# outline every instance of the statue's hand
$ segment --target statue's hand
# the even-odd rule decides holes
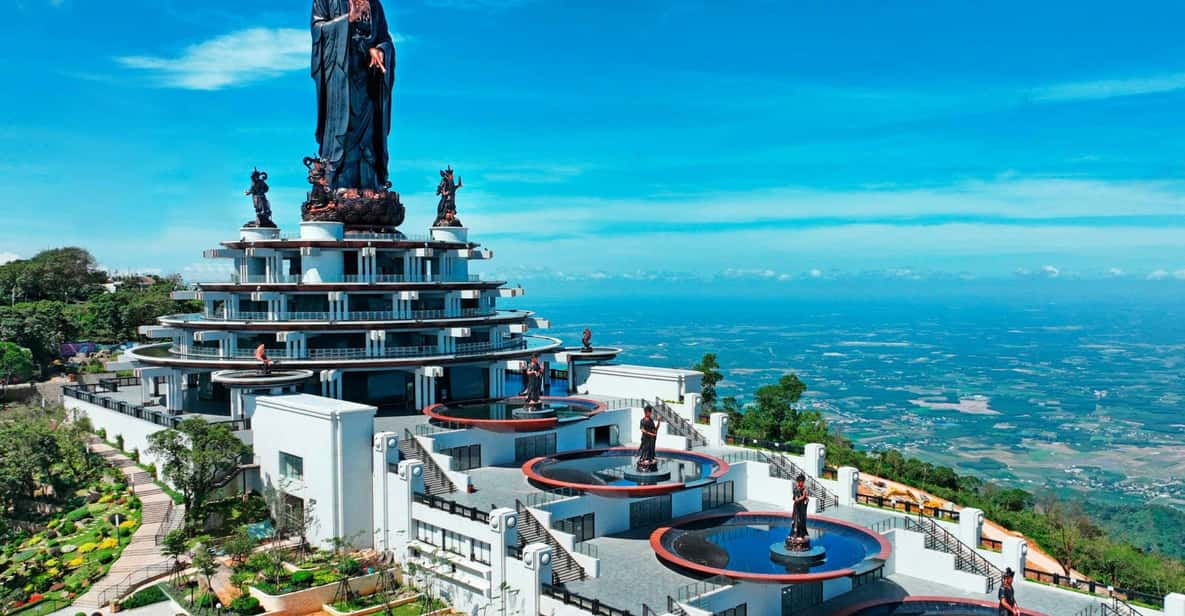
[[[384,61],[384,55],[382,50],[376,47],[369,50],[370,60],[369,68],[377,68],[380,72],[385,73],[386,71]]]

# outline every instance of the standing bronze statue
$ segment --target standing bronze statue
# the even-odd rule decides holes
[[[256,167],[251,174],[251,186],[243,193],[252,197],[253,206],[256,214],[255,220],[248,222],[245,227],[263,227],[272,228],[277,227],[271,218],[271,210],[269,201],[266,195],[269,189],[267,182],[268,174],[264,171],[259,171]]]
[[[388,137],[391,126],[391,102],[395,70],[395,50],[381,2],[377,0],[313,0],[311,21],[312,41],[311,74],[316,86],[318,114],[315,135],[319,148],[317,157],[306,160],[313,188],[302,208],[302,220],[342,222],[348,231],[393,231],[404,219],[404,209],[396,192],[390,191]]]
[[[792,551],[805,551],[810,549],[810,541],[807,523],[807,510],[809,502],[809,492],[805,485],[805,475],[799,474],[796,478],[792,491],[792,519],[791,530],[785,544],[786,549]]]
[[[592,337],[591,330],[587,327],[583,330],[582,337],[582,352],[592,352],[593,348],[591,342]]]
[[[463,182],[459,176],[454,177],[454,170],[450,167],[440,171],[441,180],[435,193],[440,197],[438,204],[437,216],[433,226],[462,226],[456,216],[456,192],[463,187]],[[448,224],[450,221],[456,221],[456,224]]]
[[[318,111],[316,138],[320,146],[319,157],[330,167],[329,183],[332,189],[345,188],[378,190],[385,187],[388,180],[388,160],[387,138],[390,130],[391,96],[394,81],[395,51],[380,0],[314,0],[312,12],[312,76],[316,84]]]

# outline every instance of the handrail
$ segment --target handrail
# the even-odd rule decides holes
[[[479,274],[459,274],[440,276],[433,276],[430,281],[419,277],[412,278],[404,275],[390,274],[376,274],[372,276],[352,274],[343,274],[330,279],[306,280],[300,275],[269,275],[265,274],[241,275],[233,272],[230,276],[229,284],[301,284],[312,285],[341,283],[350,284],[401,283],[467,282],[479,282],[483,281]],[[226,284],[228,283],[207,282],[205,284]]]
[[[166,410],[152,410],[140,405],[132,404],[101,395],[102,392],[93,392],[87,391],[87,386],[64,385],[61,390],[63,396],[73,398],[135,418],[168,428],[174,428],[183,420],[182,416],[172,415]]]
[[[154,537],[154,545],[160,545],[167,534],[172,530],[170,527],[175,517],[175,510],[174,501],[170,498],[168,501],[165,515]]]
[[[808,494],[819,501],[819,511],[825,511],[827,507],[838,507],[838,496],[831,492],[813,477],[795,464],[792,460],[780,453],[770,451],[767,456],[770,460],[774,476],[785,479],[794,480],[801,474],[805,479],[804,483],[807,489]]]
[[[396,347],[388,347],[380,351],[365,347],[327,348],[308,348],[302,353],[290,354],[286,348],[267,348],[266,353],[271,359],[300,360],[337,359],[371,359],[473,355],[527,348],[528,340],[520,337],[507,339],[497,343],[489,342],[459,343],[453,351],[442,351],[438,345],[423,345]],[[191,346],[186,350],[172,345],[169,349],[171,356],[186,357],[228,359],[254,359],[256,350],[252,349],[237,349],[232,353],[224,353],[220,347],[201,347]]]
[[[551,547],[553,553],[552,584],[561,584],[568,581],[576,581],[586,579],[587,575],[583,568],[572,556],[534,516],[522,502],[516,498],[515,506],[520,518],[519,533],[519,542],[524,545],[534,541],[541,541]]]
[[[1025,578],[1041,583],[1102,596],[1104,592],[1111,598],[1121,601],[1128,600],[1133,600],[1150,605],[1163,607],[1163,596],[1131,589],[1109,587],[1104,583],[1089,579],[1077,578],[1057,573],[1053,573],[1026,567],[1023,573]]]
[[[630,611],[612,607],[602,603],[599,599],[589,598],[557,585],[549,584],[541,584],[544,595],[560,600],[564,604],[573,606],[597,616],[633,616]]]
[[[929,507],[922,505],[918,505],[908,500],[894,501],[878,495],[857,494],[856,502],[884,509],[885,508],[898,511],[902,511],[906,513],[947,520],[953,522],[958,522],[961,514],[958,510],[945,509],[937,507]]]
[[[468,318],[494,316],[503,311],[475,308],[465,308],[453,315],[442,309],[426,310],[414,310],[404,313],[391,310],[369,311],[350,311],[343,313],[332,313],[325,311],[285,311],[278,313],[258,311],[239,311],[231,314],[188,313],[164,317],[183,320],[236,321],[260,321],[277,322],[300,321],[411,321]]]
[[[151,565],[133,572],[126,576],[116,584],[108,587],[98,595],[97,605],[101,607],[124,596],[145,582],[172,572],[179,565],[175,560]]]
[[[456,492],[456,486],[443,470],[439,466],[426,449],[420,444],[418,439],[405,427],[403,442],[407,442],[416,458],[423,463],[425,471],[425,489],[432,495],[437,495],[428,483],[429,476],[438,484],[442,494]]]
[[[674,432],[680,436],[686,437],[691,443],[693,447],[698,446],[707,446],[707,439],[695,428],[693,424],[681,416],[668,406],[667,403],[660,398],[656,398],[653,407],[656,412],[661,419],[674,427]]]
[[[736,582],[724,575],[718,575],[706,579],[697,581],[678,588],[674,596],[677,602],[695,605],[695,600],[703,596],[721,589],[727,587],[733,586]]]
[[[582,496],[583,492],[572,488],[562,487],[558,487],[531,493],[525,496],[524,503],[526,506],[539,508],[543,505],[563,499]]]
[[[414,493],[413,498],[414,502],[418,502],[426,505],[434,509],[436,509],[472,520],[485,523],[489,521],[489,512],[484,511],[475,507],[463,505],[454,501],[430,494]]]
[[[971,547],[963,542],[932,519],[920,516],[900,518],[904,521],[905,529],[925,534],[925,548],[933,549],[954,555],[956,569],[986,577],[988,584],[988,592],[993,591],[1003,578],[1003,572]]]

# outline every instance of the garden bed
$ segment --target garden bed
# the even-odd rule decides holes
[[[393,608],[392,612],[398,614],[402,611],[396,608],[409,604],[414,604],[418,606],[423,597],[422,593],[417,593],[413,591],[409,591],[384,599],[378,592],[368,595],[360,596],[349,602],[327,603],[322,606],[322,611],[332,616],[364,616],[385,610],[383,605],[389,605]],[[437,599],[433,602],[442,605]],[[418,610],[412,613],[419,614]]]

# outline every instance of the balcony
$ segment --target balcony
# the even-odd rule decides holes
[[[301,275],[280,275],[270,276],[262,274],[245,276],[237,274],[232,274],[226,283],[233,284],[368,284],[401,283],[460,282],[479,282],[483,279],[477,274],[441,276],[435,276],[430,280],[411,278],[405,275],[385,274],[377,274],[372,276],[358,275],[342,275],[332,278],[315,281],[303,281]],[[204,284],[221,284],[217,282],[209,281]]]
[[[230,317],[220,314],[194,314],[176,315],[162,318],[192,321],[208,320],[213,321],[359,321],[412,321],[446,319],[492,317],[498,314],[498,310],[485,310],[477,308],[461,309],[457,314],[449,315],[444,309],[424,310],[414,310],[401,316],[393,311],[353,311],[334,317],[328,312],[289,311],[273,316],[269,312],[249,311],[241,311]]]
[[[478,355],[504,351],[525,349],[529,345],[526,338],[518,338],[497,343],[485,342],[463,343],[457,344],[456,351],[442,352],[437,345],[431,345],[388,347],[380,351],[371,350],[361,347],[337,348],[309,348],[306,355],[290,355],[286,349],[278,348],[267,348],[267,354],[270,359],[299,361],[304,360],[363,360],[370,359]],[[186,353],[175,347],[171,347],[168,352],[171,356],[179,358],[208,359],[224,359],[255,360],[255,349],[238,349],[232,354],[224,356],[219,348],[191,347]]]

